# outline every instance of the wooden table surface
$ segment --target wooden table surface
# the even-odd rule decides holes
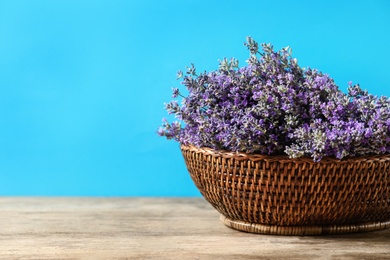
[[[390,229],[366,233],[342,235],[293,237],[249,234],[228,228],[219,221],[219,214],[202,198],[92,198],[0,197],[0,259],[225,259],[378,259],[390,259]]]

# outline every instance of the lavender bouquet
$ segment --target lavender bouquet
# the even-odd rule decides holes
[[[249,50],[250,56],[245,67],[239,67],[236,58],[220,60],[218,70],[209,72],[197,73],[193,63],[184,73],[179,70],[178,75],[186,89],[186,96],[176,88],[173,88],[173,100],[165,105],[167,112],[176,116],[177,121],[170,122],[163,118],[163,124],[157,131],[160,136],[175,140],[183,144],[222,150],[273,155],[287,154],[291,159],[309,155],[315,161],[320,161],[323,156],[335,157],[339,159],[349,156],[359,156],[377,154],[385,154],[390,152],[390,100],[386,97],[376,97],[349,82],[348,94],[343,93],[329,76],[315,69],[300,67],[296,59],[291,56],[291,49],[287,47],[275,52],[272,44],[261,44],[262,51],[259,51],[259,44],[248,36],[245,45]],[[181,98],[181,104],[176,98]]]

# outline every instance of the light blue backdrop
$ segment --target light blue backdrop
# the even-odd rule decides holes
[[[277,49],[289,45],[302,66],[309,66],[330,74],[344,91],[350,79],[376,95],[390,95],[390,1],[383,0],[323,1],[221,1],[201,0],[197,1],[99,0],[24,0],[0,1],[0,195],[185,196],[198,196],[199,194],[189,178],[177,144],[158,137],[155,132],[165,114],[163,103],[170,100],[172,86],[177,86],[176,72],[193,62],[199,70],[217,69],[218,59],[234,57],[239,58],[242,66],[248,54],[243,44],[246,36],[250,35],[260,42],[272,42]]]

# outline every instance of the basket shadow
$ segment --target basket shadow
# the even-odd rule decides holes
[[[358,233],[340,234],[324,235],[316,236],[311,236],[312,239],[320,239],[325,240],[327,239],[345,241],[356,241],[385,242],[390,242],[390,230],[388,227],[388,229],[366,232]]]

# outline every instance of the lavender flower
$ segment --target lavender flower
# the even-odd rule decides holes
[[[390,100],[386,97],[376,97],[349,82],[348,95],[341,92],[333,79],[317,70],[309,68],[304,69],[299,66],[289,46],[276,52],[271,44],[261,44],[262,52],[259,51],[259,44],[248,36],[245,45],[250,50],[250,57],[247,61],[247,66],[239,67],[236,59],[224,59],[220,61],[218,70],[197,74],[194,64],[187,68],[185,77],[180,70],[177,75],[189,92],[185,98],[177,88],[172,88],[174,98],[183,97],[181,106],[176,99],[164,105],[169,114],[174,114],[179,121],[169,123],[165,118],[157,133],[169,139],[173,139],[181,143],[226,150],[274,155],[279,154],[288,154],[292,159],[310,155],[314,161],[320,161],[325,155],[341,159],[348,156],[357,156],[390,153]]]
[[[177,88],[172,88],[172,98],[177,98],[180,94],[179,89]]]
[[[161,136],[165,136],[168,140],[171,139],[178,141],[180,140],[179,137],[181,130],[181,123],[176,121],[170,124],[167,120],[168,119],[163,118],[163,126],[161,127],[157,130],[157,134]]]

